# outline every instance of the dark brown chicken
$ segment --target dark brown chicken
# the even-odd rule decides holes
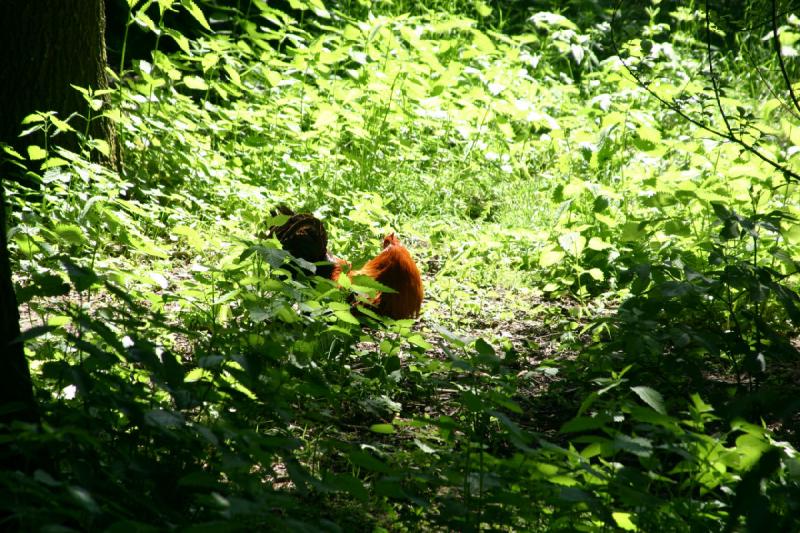
[[[274,226],[270,228],[270,236],[277,238],[282,245],[284,250],[288,251],[294,257],[303,259],[311,263],[317,263],[315,274],[327,278],[332,278],[336,264],[344,266],[346,262],[334,256],[327,251],[327,244],[328,240],[326,231],[321,221],[308,213],[295,214],[281,206],[278,213],[288,215],[289,219],[282,226]]]

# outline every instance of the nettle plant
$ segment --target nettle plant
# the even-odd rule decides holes
[[[752,391],[768,365],[797,358],[797,351],[790,342],[790,332],[800,324],[800,302],[794,280],[797,269],[784,234],[795,231],[794,216],[776,209],[765,215],[755,214],[744,216],[716,201],[711,206],[715,215],[711,227],[719,230],[705,240],[695,241],[696,248],[687,250],[673,246],[662,250],[661,261],[634,264],[626,273],[631,295],[622,305],[613,321],[618,329],[609,347],[609,354],[617,353],[651,372],[661,372],[677,364],[699,381],[711,361],[720,369],[732,373],[739,385]]]

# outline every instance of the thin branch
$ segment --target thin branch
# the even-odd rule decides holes
[[[781,73],[783,77],[791,99],[796,109],[800,112],[800,104],[794,91],[791,81],[789,77],[781,51],[781,47],[777,23],[777,9],[776,0],[771,0],[772,14],[771,18],[772,24],[773,42]]]
[[[784,101],[784,98],[778,94],[777,90],[773,87],[771,83],[764,74],[763,69],[759,66],[754,66],[755,73],[766,88],[768,93],[778,102],[783,110],[788,113],[799,119],[800,117],[794,109]],[[746,55],[748,64],[754,65],[756,60],[750,52],[748,47],[741,47],[740,49],[742,53]]]
[[[706,34],[707,56],[709,75],[718,109],[730,137],[734,137],[734,134],[729,122],[728,117],[725,112],[721,102],[720,92],[713,66],[713,60],[711,38],[711,30],[710,17],[708,5],[708,0],[705,0],[705,20]]]
[[[612,47],[616,56],[620,58],[622,65],[638,84],[642,88],[663,105],[688,122],[714,135],[740,146],[745,150],[783,174],[787,178],[800,182],[800,174],[784,166],[765,155],[755,148],[734,135],[720,131],[705,123],[690,116],[672,101],[668,101],[656,93],[622,58],[614,32],[614,22],[624,0],[618,0],[612,13],[610,30]]]
[[[734,31],[739,32],[748,32],[746,33],[754,32],[763,28],[769,25],[771,21],[763,21],[763,22],[749,26],[742,26],[734,29]],[[779,18],[792,14],[792,10],[787,10],[777,14]]]

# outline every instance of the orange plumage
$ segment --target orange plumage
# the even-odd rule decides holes
[[[396,291],[395,293],[379,293],[372,303],[380,314],[395,319],[411,318],[419,315],[423,296],[423,289],[420,273],[408,250],[403,246],[395,234],[391,233],[383,239],[383,251],[364,265],[361,269],[350,273],[350,277],[357,275],[366,275]]]

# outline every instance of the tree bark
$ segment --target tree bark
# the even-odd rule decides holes
[[[6,142],[25,155],[24,148],[32,139],[18,139],[22,118],[35,111],[56,111],[60,119],[65,120],[75,112],[84,117],[71,120],[70,124],[78,131],[87,132],[93,137],[106,140],[111,148],[105,162],[117,169],[119,161],[119,151],[113,124],[104,117],[93,118],[88,128],[84,119],[90,115],[90,109],[82,95],[70,86],[90,87],[96,90],[109,88],[106,73],[105,16],[103,0],[0,0],[0,103],[0,142]],[[53,139],[54,143],[75,150],[79,147],[74,136],[60,134]],[[43,147],[43,140],[40,136],[33,141]]]
[[[18,306],[13,287],[5,226],[6,220],[5,198],[4,189],[0,185],[0,220],[3,224],[0,228],[0,296],[0,361],[0,423],[9,423],[15,420],[30,422],[38,421],[37,407],[34,399],[31,379],[22,342],[16,342],[20,335]]]
[[[118,163],[118,147],[113,126],[109,120],[99,117],[87,122],[91,110],[84,98],[73,86],[107,89],[105,44],[104,40],[105,18],[103,0],[0,0],[0,143],[7,143],[24,155],[28,144],[45,145],[43,136],[19,138],[22,118],[35,111],[57,111],[59,119],[66,120],[75,113],[81,116],[69,121],[73,128],[97,138],[106,140],[111,148],[107,162],[116,167]],[[0,281],[0,416],[0,422],[19,420],[36,422],[38,418],[31,379],[22,344],[19,340],[20,331],[18,306],[14,293],[6,230],[6,209],[3,182],[14,174],[14,167],[3,163],[8,160],[0,149]],[[79,148],[77,136],[60,134],[51,142],[75,150]]]

